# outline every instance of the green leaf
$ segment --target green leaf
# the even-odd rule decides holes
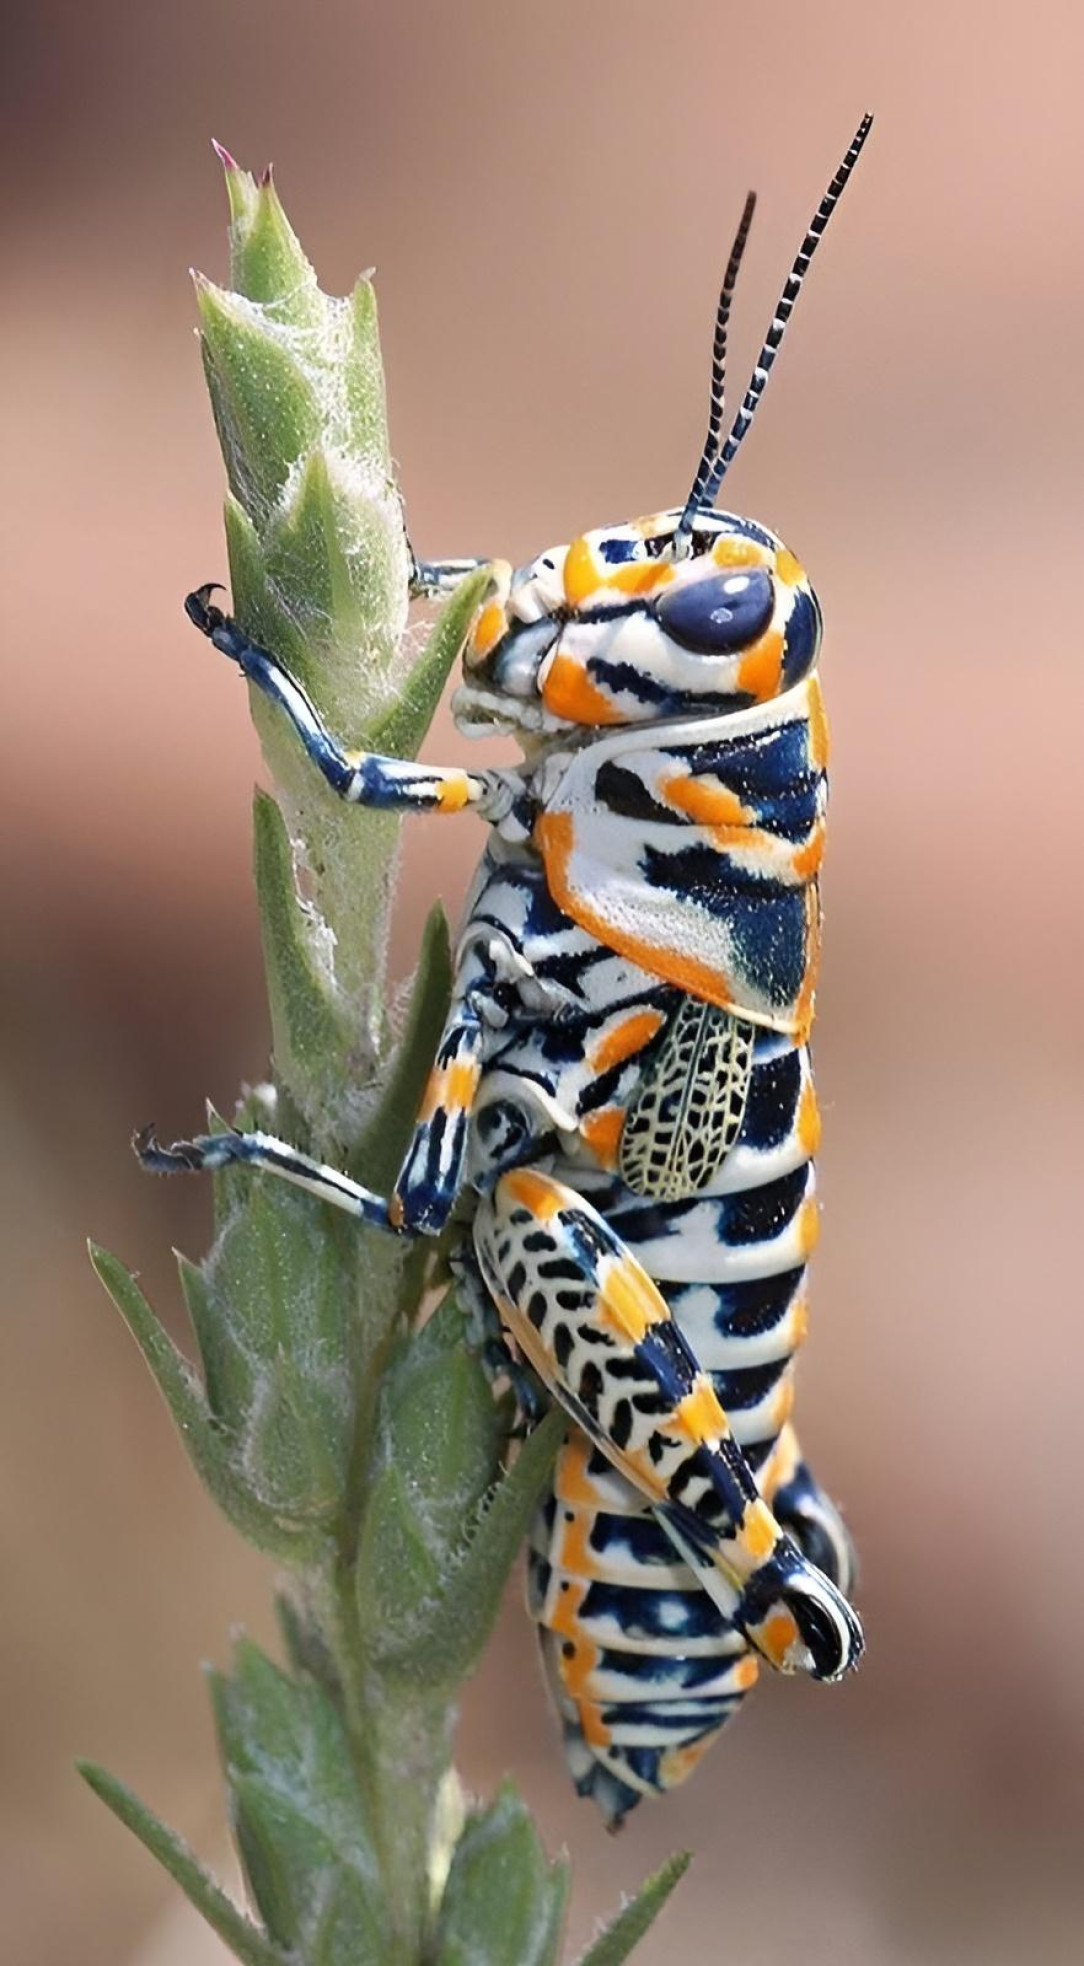
[[[491,1386],[478,1354],[468,1343],[468,1325],[454,1293],[450,1293],[420,1332],[401,1349],[384,1381],[378,1453],[396,1467],[410,1471],[413,1504],[420,1524],[440,1559],[461,1539],[464,1522],[470,1521],[490,1491],[498,1474],[501,1438]]]
[[[325,952],[323,970],[317,960],[314,927],[298,896],[292,844],[282,813],[273,798],[257,790],[253,808],[255,873],[272,1023],[275,1065],[300,1104],[326,1112],[330,1131],[348,1079],[354,1035],[335,1000]]]
[[[365,518],[354,509],[349,491],[334,473],[325,446],[317,442],[308,452],[296,484],[269,529],[264,545],[266,573],[278,591],[298,596],[298,621],[305,634],[307,668],[318,671],[322,645],[330,640],[359,649],[365,630],[365,583],[371,576],[363,565],[364,551],[356,531]],[[359,694],[359,676],[354,674],[354,704]],[[312,680],[303,673],[298,680]]]
[[[385,388],[379,338],[376,296],[370,277],[363,275],[357,282],[350,300],[349,336],[343,371],[347,409],[350,420],[353,443],[357,450],[390,473],[391,467],[386,414]]]
[[[343,1702],[343,1687],[337,1664],[320,1623],[308,1607],[293,1590],[284,1588],[276,1592],[275,1609],[280,1633],[288,1662],[296,1678],[309,1677],[321,1686],[337,1709],[341,1710]]]
[[[474,1520],[498,1473],[500,1444],[499,1422],[490,1386],[479,1359],[466,1342],[465,1321],[453,1295],[448,1297],[423,1329],[399,1347],[381,1390],[372,1489],[365,1513],[357,1560],[358,1613],[375,1663],[395,1659],[396,1667],[416,1636],[427,1629],[435,1602],[441,1601],[462,1542],[464,1524]]]
[[[369,1636],[375,1659],[383,1672],[429,1688],[452,1686],[472,1672],[495,1623],[505,1582],[551,1473],[567,1424],[564,1414],[554,1409],[533,1432],[464,1537],[438,1564],[427,1546],[402,1475],[396,1467],[386,1470],[373,1494],[358,1562],[359,1613],[366,1620],[379,1596],[381,1615]],[[379,1499],[380,1512],[370,1521]]]
[[[196,290],[201,326],[201,346],[213,410],[233,493],[257,521],[277,501],[291,469],[304,452],[321,439],[322,419],[314,390],[287,342],[274,333],[254,305],[196,275]]]
[[[236,1838],[253,1895],[273,1939],[309,1961],[347,1959],[343,1944],[348,1937],[355,1966],[389,1960],[388,1921],[371,1829],[342,1720],[334,1703],[309,1678],[296,1682],[270,1661],[254,1643],[243,1638],[236,1647],[233,1675],[209,1674],[220,1747],[231,1791]]]
[[[367,1317],[359,1317],[359,1284],[363,1274],[376,1290],[365,1261],[370,1241],[355,1224],[283,1182],[251,1173],[242,1200],[225,1224],[204,1267],[208,1312],[199,1332],[212,1410],[233,1436],[251,1491],[280,1519],[332,1529],[338,1525],[356,1446],[357,1415],[369,1335]]]
[[[233,241],[233,228],[239,228],[243,233],[251,223],[257,201],[257,184],[253,174],[239,166],[217,141],[211,140],[225,172],[225,182],[231,217],[231,246]],[[231,265],[231,279],[235,276]]]
[[[529,1814],[511,1783],[504,1783],[491,1807],[470,1817],[454,1852],[440,1908],[434,1966],[555,1966],[561,1941],[568,1887],[568,1867],[563,1861],[549,1865]]]
[[[474,616],[492,587],[492,572],[487,566],[467,575],[454,590],[436,619],[425,648],[394,705],[370,725],[365,738],[369,749],[403,758],[414,758],[433,718],[450,671],[459,656]]]
[[[448,924],[443,908],[438,901],[427,918],[413,984],[409,1012],[373,1119],[367,1128],[351,1167],[359,1179],[383,1195],[389,1192],[400,1170],[447,1013],[452,987],[452,965]]]
[[[273,651],[292,673],[304,662],[304,638],[268,586],[262,543],[253,521],[233,493],[227,490],[223,513],[228,555],[231,592],[231,609],[245,633],[260,645]]]
[[[296,328],[322,326],[327,303],[318,288],[315,272],[299,243],[280,202],[270,169],[258,184],[248,172],[226,167],[226,182],[231,208],[231,287],[250,301],[265,304],[275,319]]]
[[[362,745],[367,721],[388,694],[386,676],[397,663],[401,630],[405,624],[405,546],[399,505],[391,512],[357,495],[356,472],[329,443],[313,443],[274,512],[268,515],[261,543],[264,580],[277,597],[290,595],[290,614],[296,631],[291,651],[291,669],[314,697],[336,734],[347,743]]]
[[[163,1825],[128,1787],[104,1769],[85,1760],[75,1763],[80,1774],[105,1804],[130,1829],[179,1885],[188,1899],[244,1966],[290,1966],[287,1955],[246,1919],[175,1832]]]
[[[246,1539],[274,1558],[295,1566],[314,1560],[324,1545],[266,1510],[246,1482],[228,1436],[216,1423],[195,1373],[166,1333],[127,1268],[108,1252],[90,1243],[89,1250],[93,1267],[133,1336],[170,1411],[195,1471],[223,1512]]]
[[[582,1957],[578,1966],[621,1966],[644,1936],[688,1867],[692,1853],[684,1852],[672,1856],[645,1883],[632,1901],[628,1903]]]

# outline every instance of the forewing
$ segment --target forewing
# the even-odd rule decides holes
[[[627,1111],[621,1136],[619,1170],[627,1186],[636,1194],[662,1200],[676,1200],[696,1194],[710,1181],[738,1137],[745,1108],[753,1060],[754,1027],[747,1021],[702,1000],[682,998],[660,1048]]]

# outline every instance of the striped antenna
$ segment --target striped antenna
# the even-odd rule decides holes
[[[724,446],[716,458],[704,484],[698,509],[703,512],[713,505],[723,478],[748,431],[777,355],[786,327],[815,251],[861,151],[872,124],[872,116],[868,114],[862,118],[854,137],[814,217],[790,272],[744,398]],[[688,508],[680,523],[684,524]]]
[[[749,191],[730,253],[717,307],[713,345],[711,393],[707,434],[692,487],[674,534],[673,552],[675,559],[684,557],[695,518],[701,508],[706,484],[717,455],[725,401],[725,375],[728,325],[733,293],[756,205],[756,192]]]

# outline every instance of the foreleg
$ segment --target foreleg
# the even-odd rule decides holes
[[[489,564],[486,560],[470,558],[452,559],[431,562],[417,559],[411,548],[411,562],[410,591],[414,598],[436,598],[454,591],[465,576]]]
[[[820,1678],[837,1678],[857,1661],[862,1635],[849,1605],[786,1535],[761,1494],[716,1395],[651,1279],[585,1198],[532,1168],[504,1175],[476,1217],[475,1241],[482,1272],[515,1342],[549,1388],[606,1456],[643,1494],[710,1594],[770,1662],[783,1671],[805,1670]]]
[[[185,605],[190,619],[290,721],[306,752],[332,789],[347,802],[386,810],[452,812],[470,807],[492,821],[504,816],[514,802],[514,774],[493,770],[473,773],[461,768],[428,767],[371,753],[351,754],[326,729],[307,694],[268,651],[246,638],[234,620],[209,602],[213,584],[188,595]]]

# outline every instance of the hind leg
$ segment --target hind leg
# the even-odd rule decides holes
[[[778,1520],[792,1536],[805,1555],[847,1596],[853,1591],[857,1576],[857,1561],[853,1542],[837,1506],[820,1486],[801,1452],[792,1430],[788,1426],[779,1445],[786,1453],[787,1464],[772,1495],[772,1506]]]
[[[862,1633],[848,1604],[784,1533],[765,1500],[711,1386],[652,1280],[589,1202],[545,1173],[525,1168],[502,1176],[476,1216],[475,1243],[484,1279],[516,1344],[589,1438],[641,1494],[704,1588],[770,1662],[783,1671],[805,1670],[820,1678],[837,1678],[858,1659]]]

